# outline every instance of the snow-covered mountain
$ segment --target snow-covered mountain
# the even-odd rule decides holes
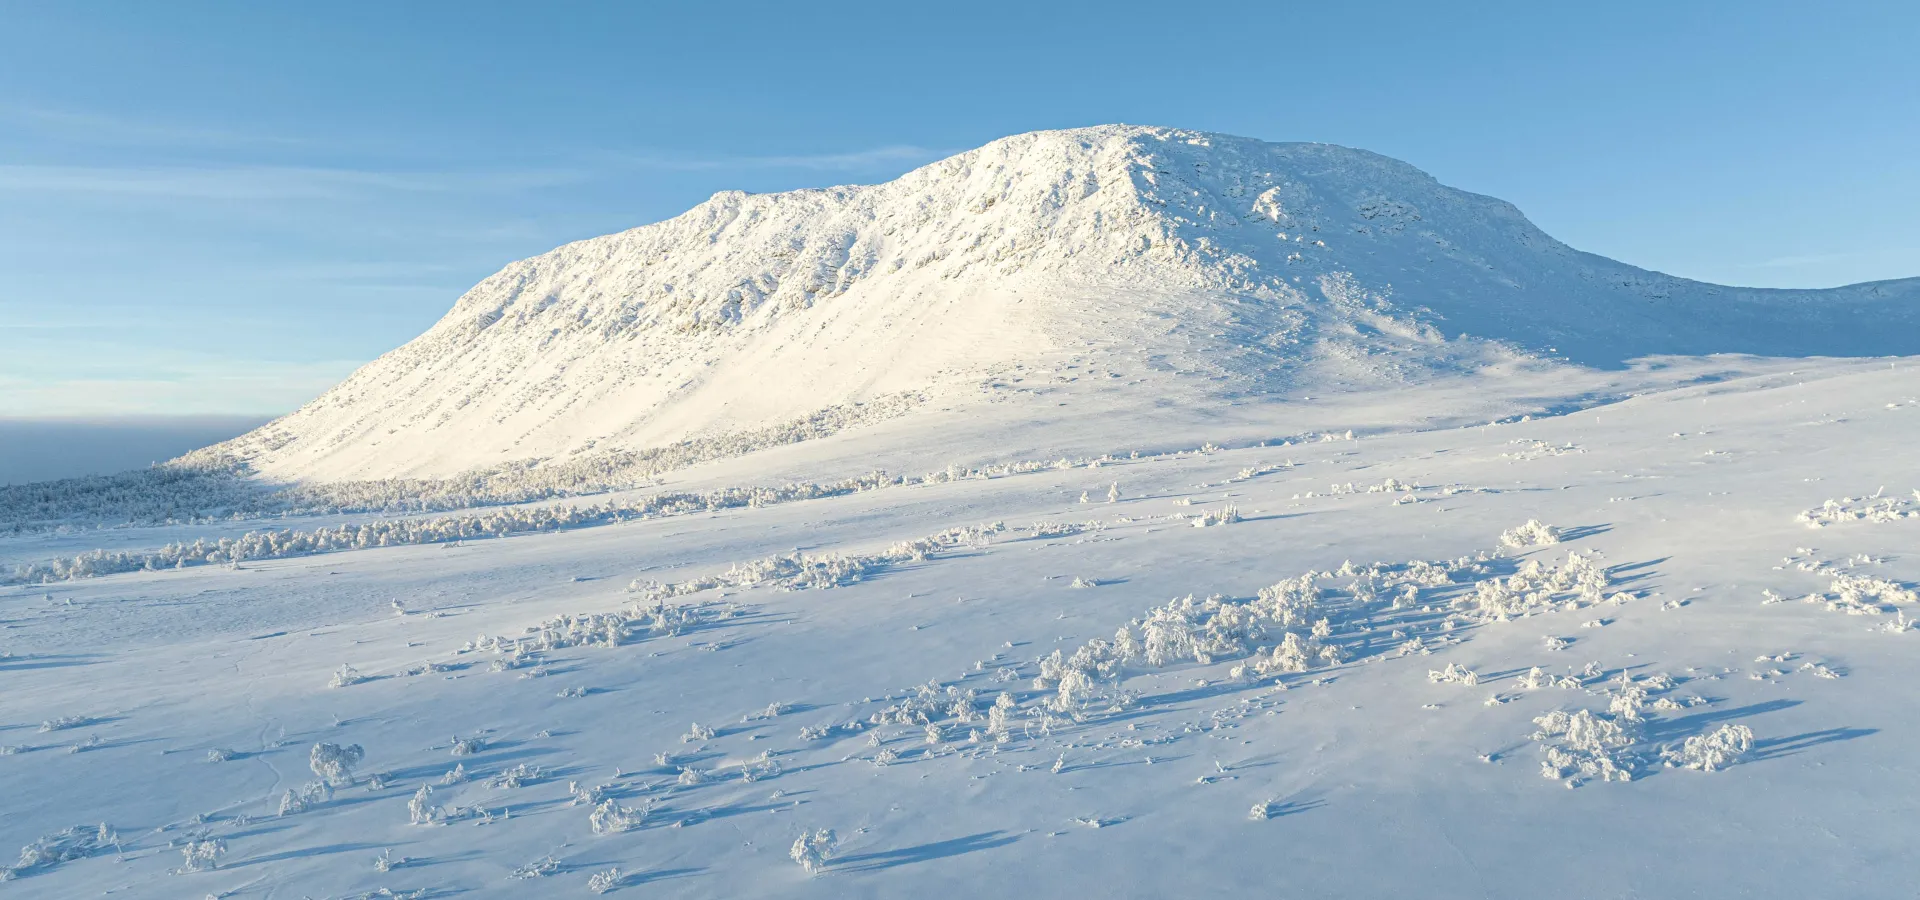
[[[669,221],[575,243],[511,265],[468,291],[439,323],[293,414],[218,449],[277,479],[441,476],[509,461],[655,446],[799,420],[830,407],[903,396],[975,396],[996,377],[1072,366],[1107,385],[1137,385],[1143,403],[1178,395],[1206,399],[1409,380],[1430,372],[1471,370],[1533,355],[1601,366],[1652,354],[1874,355],[1910,352],[1920,340],[1920,278],[1811,292],[1728,288],[1653,273],[1569,248],[1541,232],[1507,202],[1446,187],[1412,166],[1361,150],[1147,127],[1108,126],[1017,135],[921,168],[889,183],[763,195],[726,192]]]

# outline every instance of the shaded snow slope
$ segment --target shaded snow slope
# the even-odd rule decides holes
[[[298,412],[222,448],[271,478],[316,479],[440,476],[506,461],[650,446],[799,419],[831,406],[931,391],[934,397],[972,395],[983,380],[1073,361],[1118,382],[1144,380],[1139,402],[1244,397],[1305,386],[1317,389],[1399,382],[1433,370],[1470,371],[1535,352],[1603,366],[1650,354],[1876,355],[1909,352],[1920,332],[1920,281],[1885,282],[1816,292],[1724,288],[1648,272],[1568,248],[1538,230],[1511,204],[1446,187],[1413,167],[1372,153],[1322,144],[1285,144],[1160,128],[1109,126],[1014,135],[880,184],[758,195],[727,191],[669,221],[575,243],[511,265],[474,287],[427,333],[367,366]]]

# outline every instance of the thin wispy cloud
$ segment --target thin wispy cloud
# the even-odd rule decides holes
[[[208,148],[224,148],[298,145],[304,141],[288,137],[222,127],[148,120],[83,111],[12,105],[0,107],[0,123],[49,139],[74,143],[152,147],[161,146]]]
[[[919,164],[946,156],[951,152],[910,145],[887,145],[863,150],[818,154],[693,157],[621,154],[613,157],[619,162],[632,167],[676,171],[703,171],[733,169],[798,169],[818,171],[861,171],[897,167],[903,164]]]
[[[245,201],[280,200],[342,200],[380,193],[466,193],[509,192],[575,184],[589,179],[588,173],[554,170],[458,172],[409,172],[280,166],[132,167],[36,165],[0,165],[0,192],[105,195]]]

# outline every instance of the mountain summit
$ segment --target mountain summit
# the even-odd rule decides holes
[[[1719,287],[1651,272],[1571,249],[1538,230],[1510,203],[1446,187],[1412,166],[1373,153],[1325,144],[1281,143],[1165,128],[1115,125],[1015,135],[912,171],[890,183],[757,195],[726,191],[675,218],[519,260],[472,288],[425,334],[374,361],[294,414],[217,449],[274,478],[327,479],[449,474],[504,462],[657,445],[786,423],[835,405],[930,392],[973,391],[1022,369],[1072,363],[1151,402],[1166,384],[1200,385],[1205,396],[1245,397],[1305,386],[1362,386],[1539,357],[1604,367],[1651,354],[1876,355],[1911,352],[1920,337],[1920,278],[1814,291]]]

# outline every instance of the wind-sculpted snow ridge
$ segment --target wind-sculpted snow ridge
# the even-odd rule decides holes
[[[1538,230],[1508,203],[1446,187],[1413,167],[1372,153],[1324,144],[1280,143],[1164,128],[1116,125],[1015,135],[913,171],[890,183],[760,195],[727,191],[668,221],[575,243],[508,266],[467,292],[438,324],[286,418],[220,447],[268,477],[293,481],[445,476],[503,462],[664,444],[792,420],[815,408],[916,390],[962,395],[1004,373],[1077,364],[1163,389],[1131,391],[1135,404],[1185,385],[1207,398],[1256,397],[1290,386],[1360,387],[1549,357],[1605,366],[1652,354],[1870,355],[1907,352],[1920,334],[1920,279],[1808,292],[1725,288],[1648,272],[1568,248]]]

